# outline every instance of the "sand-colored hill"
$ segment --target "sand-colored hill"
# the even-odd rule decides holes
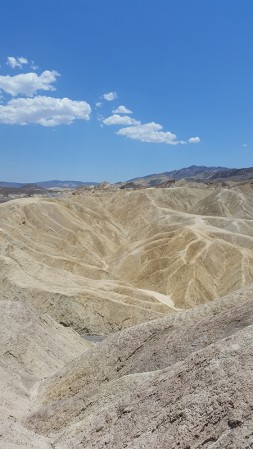
[[[1,312],[0,343],[1,358],[0,367],[0,449],[89,449],[120,448],[137,449],[249,449],[253,444],[253,379],[252,375],[253,337],[253,211],[252,184],[225,186],[189,185],[183,182],[170,188],[124,189],[102,185],[92,190],[82,190],[56,198],[25,198],[0,204],[0,308]],[[111,335],[96,345],[85,341],[71,327],[84,334]]]
[[[25,419],[25,425],[31,430],[51,439],[55,448],[92,448],[101,449],[105,447],[120,449],[124,447],[135,449],[200,448],[234,448],[247,449],[253,442],[253,425],[252,418],[253,396],[252,360],[253,352],[253,304],[251,287],[208,304],[161,319],[139,325],[111,336],[94,348],[79,357],[42,384],[38,392],[37,403],[32,414]]]
[[[57,321],[84,333],[97,334],[107,334],[152,319],[175,313],[179,309],[187,308],[210,301],[249,284],[253,278],[253,205],[252,184],[247,184],[229,189],[218,186],[196,188],[185,185],[180,187],[159,189],[124,190],[113,188],[87,190],[76,192],[57,199],[29,198],[11,201],[0,205],[0,271],[1,295],[3,299],[18,299],[31,303],[38,309],[49,314]]]

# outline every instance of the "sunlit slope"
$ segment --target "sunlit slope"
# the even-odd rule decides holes
[[[114,254],[117,249],[126,244],[125,231],[115,224],[108,213],[104,212],[104,198],[76,198],[72,196],[64,200],[54,200],[28,199],[10,202],[1,206],[1,275],[1,296],[8,299],[18,298],[28,300],[43,311],[49,313],[58,321],[75,328],[80,331],[95,333],[105,333],[162,315],[171,311],[169,298],[167,298],[169,305],[160,302],[149,292],[139,291],[130,284],[120,281],[107,271],[107,259]]]
[[[179,188],[158,190],[154,189],[143,191],[141,204],[136,204],[138,193],[134,192],[128,195],[133,197],[134,210],[128,202],[126,208],[125,217],[121,218],[122,222],[127,222],[131,232],[127,248],[120,248],[111,260],[109,267],[113,273],[141,288],[150,288],[171,296],[177,306],[181,307],[190,306],[221,296],[252,281],[253,275],[253,212],[252,189],[243,198],[245,208],[238,200],[239,193],[230,191],[231,203],[224,194],[224,210],[230,211],[227,216],[211,216],[216,202],[209,197],[223,196],[223,190],[214,193],[209,190]],[[203,216],[203,204],[207,205]],[[132,215],[129,221],[129,208]],[[247,218],[243,218],[244,209]],[[202,214],[197,214],[199,208]]]
[[[31,302],[37,307],[53,316],[57,321],[81,331],[93,333],[106,333],[117,330],[173,312],[178,308],[186,308],[208,301],[249,284],[253,278],[253,197],[251,184],[231,189],[178,187],[169,189],[146,189],[134,191],[124,191],[116,189],[85,191],[59,199],[48,199],[36,198],[17,200],[0,205],[0,273],[2,297],[8,299],[18,297]]]
[[[29,429],[51,438],[56,448],[94,448],[111,447],[115,448],[130,447],[134,449],[147,448],[184,448],[188,447],[205,448],[247,448],[252,436],[252,409],[253,399],[252,366],[253,344],[253,304],[251,287],[198,307],[133,327],[111,336],[96,347],[80,356],[42,384],[32,412],[25,422]]]
[[[230,189],[226,188],[220,189],[216,189],[212,192],[195,206],[192,208],[191,212],[195,212],[199,214],[206,215],[212,215],[226,217],[233,217],[247,219],[252,219],[253,203],[253,184],[248,184]]]

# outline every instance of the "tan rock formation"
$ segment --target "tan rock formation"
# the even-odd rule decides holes
[[[36,411],[25,421],[28,428],[52,439],[55,449],[92,448],[101,449],[105,447],[120,449],[124,447],[135,449],[199,448],[246,449],[253,443],[253,422],[252,418],[253,394],[252,358],[253,354],[253,304],[251,288],[206,305],[168,317],[133,327],[107,338],[103,343],[81,356],[42,385],[38,395]]]
[[[186,308],[209,301],[249,284],[253,278],[253,207],[252,184],[247,184],[230,188],[210,187],[195,188],[186,185],[169,189],[147,189],[126,191],[114,188],[85,190],[56,199],[31,198],[12,201],[0,205],[0,277],[2,298],[7,299],[17,298],[32,304],[58,321],[79,331],[94,334],[106,334]]]

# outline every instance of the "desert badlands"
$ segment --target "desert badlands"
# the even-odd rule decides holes
[[[56,198],[36,195],[0,203],[0,258],[1,304],[0,348],[1,352],[0,421],[0,448],[63,449],[142,449],[253,449],[253,182],[214,183],[178,181],[169,187],[127,188],[106,185],[70,191]],[[101,336],[104,340],[95,344],[91,336]]]

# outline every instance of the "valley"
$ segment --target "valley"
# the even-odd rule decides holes
[[[80,188],[67,192],[56,198],[36,196],[15,199],[0,205],[0,229],[1,335],[1,420],[3,432],[0,441],[0,447],[5,449],[31,447],[64,449],[73,448],[169,448],[217,448],[248,447],[253,430],[250,416],[253,405],[251,360],[253,347],[252,321],[253,261],[253,184],[249,182],[227,185],[184,182],[178,181],[169,188],[122,188],[105,184],[90,188]]]

